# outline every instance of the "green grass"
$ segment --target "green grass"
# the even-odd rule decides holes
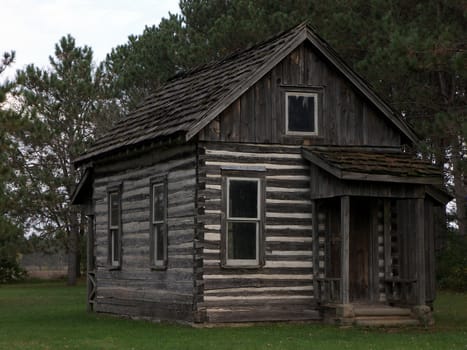
[[[0,285],[0,349],[204,349],[295,349],[412,349],[467,349],[467,294],[440,293],[436,306],[436,326],[431,328],[379,329],[345,328],[316,324],[276,324],[229,328],[195,329],[185,326],[135,321],[94,314],[85,313],[85,286],[66,287],[61,282]]]

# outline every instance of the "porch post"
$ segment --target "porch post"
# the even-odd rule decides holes
[[[313,283],[314,295],[315,301],[320,301],[322,300],[317,300],[321,293],[318,289],[320,288],[318,283],[319,273],[319,246],[318,223],[318,218],[317,201],[312,199],[312,248],[313,270]]]
[[[95,272],[94,249],[95,229],[94,224],[95,222],[94,209],[91,201],[86,205],[85,214],[87,221],[86,243],[87,261],[86,271],[87,297],[87,311],[93,311],[94,306],[95,282],[94,274]]]
[[[349,304],[349,238],[350,216],[350,201],[349,196],[342,196],[341,199],[341,279],[342,283],[341,288],[341,300],[343,304]]]
[[[415,200],[416,220],[416,235],[415,233],[416,240],[415,244],[416,254],[416,267],[417,283],[416,300],[418,305],[425,305],[426,301],[426,283],[425,260],[425,233],[424,222],[425,218],[424,207],[424,198],[419,198]]]

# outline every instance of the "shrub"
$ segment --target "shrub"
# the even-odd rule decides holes
[[[26,273],[19,265],[19,256],[24,240],[21,230],[10,222],[4,217],[0,217],[0,283],[4,283],[22,279]]]
[[[21,268],[15,259],[0,259],[0,283],[5,283],[20,280],[26,276],[26,272]]]
[[[437,270],[436,275],[439,288],[462,292],[467,292],[467,237],[461,236],[454,232],[448,232],[448,236],[446,240],[443,248],[439,253],[437,257]]]

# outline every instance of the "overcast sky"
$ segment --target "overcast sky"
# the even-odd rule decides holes
[[[9,77],[14,76],[14,72],[28,64],[33,63],[40,67],[48,67],[48,57],[53,55],[55,45],[63,35],[71,34],[76,40],[78,46],[88,45],[93,49],[95,62],[103,60],[113,47],[126,42],[129,35],[142,33],[146,25],[158,25],[162,17],[168,17],[168,13],[179,13],[178,0],[0,0],[0,54],[6,51],[16,50],[16,61],[13,68],[4,73]]]

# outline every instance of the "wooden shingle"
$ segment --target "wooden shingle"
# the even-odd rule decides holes
[[[345,147],[304,147],[303,151],[304,157],[313,163],[339,178],[345,180],[355,180],[412,183],[441,184],[442,180],[440,169],[428,161],[416,158],[414,155],[394,150],[378,150],[361,148],[357,149]]]

